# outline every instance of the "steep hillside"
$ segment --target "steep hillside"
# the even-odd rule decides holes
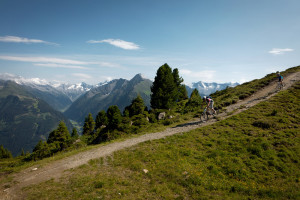
[[[98,112],[102,110],[106,110],[111,105],[117,105],[121,111],[127,106],[130,105],[131,101],[139,94],[143,99],[146,105],[149,106],[150,104],[150,88],[152,84],[150,80],[142,78],[143,77],[139,74],[129,81],[124,79],[114,80],[102,86],[92,89],[77,99],[70,107],[65,113],[67,117],[80,123],[82,123],[87,115],[91,112],[95,117]]]
[[[61,120],[65,121],[69,128],[73,127],[70,123],[60,112],[56,111],[44,101],[32,95],[28,90],[12,81],[0,81],[0,143],[6,148],[11,151],[14,156],[20,154],[22,149],[26,152],[27,151],[31,152],[33,148],[41,138],[44,140],[48,137],[49,132],[56,128],[56,127]]]
[[[113,158],[99,159],[90,161],[89,163],[71,171],[71,175],[64,176],[60,182],[48,181],[26,189],[28,199],[58,198],[71,199],[91,199],[95,198],[110,199],[237,199],[299,199],[300,155],[299,123],[300,117],[300,81],[290,89],[282,92],[267,101],[263,102],[244,112],[209,126],[194,130],[187,133],[181,133],[164,139],[143,143],[137,146],[114,153]]]
[[[231,105],[236,103],[249,97],[255,93],[268,85],[277,81],[277,77],[276,73],[271,73],[260,79],[256,79],[249,82],[244,83],[233,88],[231,87],[227,88],[224,90],[215,92],[212,96],[214,99],[214,101],[218,103],[217,105],[219,108]],[[300,71],[300,66],[296,66],[288,69],[280,73],[284,76],[285,77],[286,77],[291,74]]]

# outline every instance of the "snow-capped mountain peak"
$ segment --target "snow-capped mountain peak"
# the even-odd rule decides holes
[[[207,83],[200,81],[199,82],[193,83],[191,88],[196,88],[199,92],[201,96],[206,96],[211,94],[217,91],[225,89],[228,87],[234,87],[240,84],[238,83],[234,83],[230,82],[226,83],[217,83],[213,82],[211,83]]]

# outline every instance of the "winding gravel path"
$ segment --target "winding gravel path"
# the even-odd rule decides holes
[[[135,138],[131,138],[124,141],[111,143],[94,149],[79,153],[63,159],[52,162],[41,168],[31,167],[20,172],[14,175],[14,181],[16,184],[11,187],[0,192],[0,199],[24,199],[21,188],[31,185],[46,181],[53,178],[56,179],[62,176],[65,170],[71,169],[87,163],[89,160],[107,156],[116,151],[133,146],[140,143],[151,140],[160,139],[175,134],[189,131],[197,128],[215,123],[217,119],[212,119],[206,122],[200,122],[198,118],[188,123],[176,126],[177,127],[168,128],[164,131],[160,132],[146,134]],[[274,90],[276,82],[272,82],[271,84],[265,87],[248,98],[238,102],[235,104],[227,107],[227,111],[218,115],[218,119],[222,120],[239,113],[253,106],[262,101],[264,101],[277,93]],[[289,88],[294,82],[300,80],[300,72],[297,72],[285,77],[285,89]],[[228,115],[231,111],[236,111],[232,114]]]

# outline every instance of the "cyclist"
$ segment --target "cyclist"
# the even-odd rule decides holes
[[[278,80],[279,88],[283,88],[283,77],[284,76],[280,75],[279,71],[275,72],[277,73]]]
[[[213,115],[217,114],[216,113],[216,111],[215,111],[213,106],[214,104],[214,102],[212,98],[210,97],[208,97],[204,96],[203,99],[207,105],[205,109],[206,112],[207,109],[211,109],[213,111]]]

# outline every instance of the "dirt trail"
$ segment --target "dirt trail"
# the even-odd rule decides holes
[[[138,137],[125,140],[126,141],[117,142],[102,146],[94,149],[79,153],[75,155],[55,161],[41,168],[34,166],[15,174],[14,179],[15,185],[7,189],[0,191],[0,199],[24,199],[21,188],[31,185],[40,183],[52,179],[52,178],[57,179],[62,176],[65,171],[69,169],[74,168],[87,163],[89,160],[107,156],[116,151],[127,148],[145,141],[163,138],[175,134],[189,131],[197,128],[215,123],[217,119],[212,119],[206,122],[200,122],[198,118],[193,121],[171,128],[166,129],[165,131],[147,134]],[[260,102],[265,100],[276,94],[275,87],[277,83],[273,81],[271,84],[265,87],[248,98],[238,102],[236,104],[228,106],[226,112],[219,114],[219,119],[225,119],[241,112],[255,105]],[[296,72],[284,78],[285,85],[284,90],[290,87],[296,81],[300,80],[300,72]]]

